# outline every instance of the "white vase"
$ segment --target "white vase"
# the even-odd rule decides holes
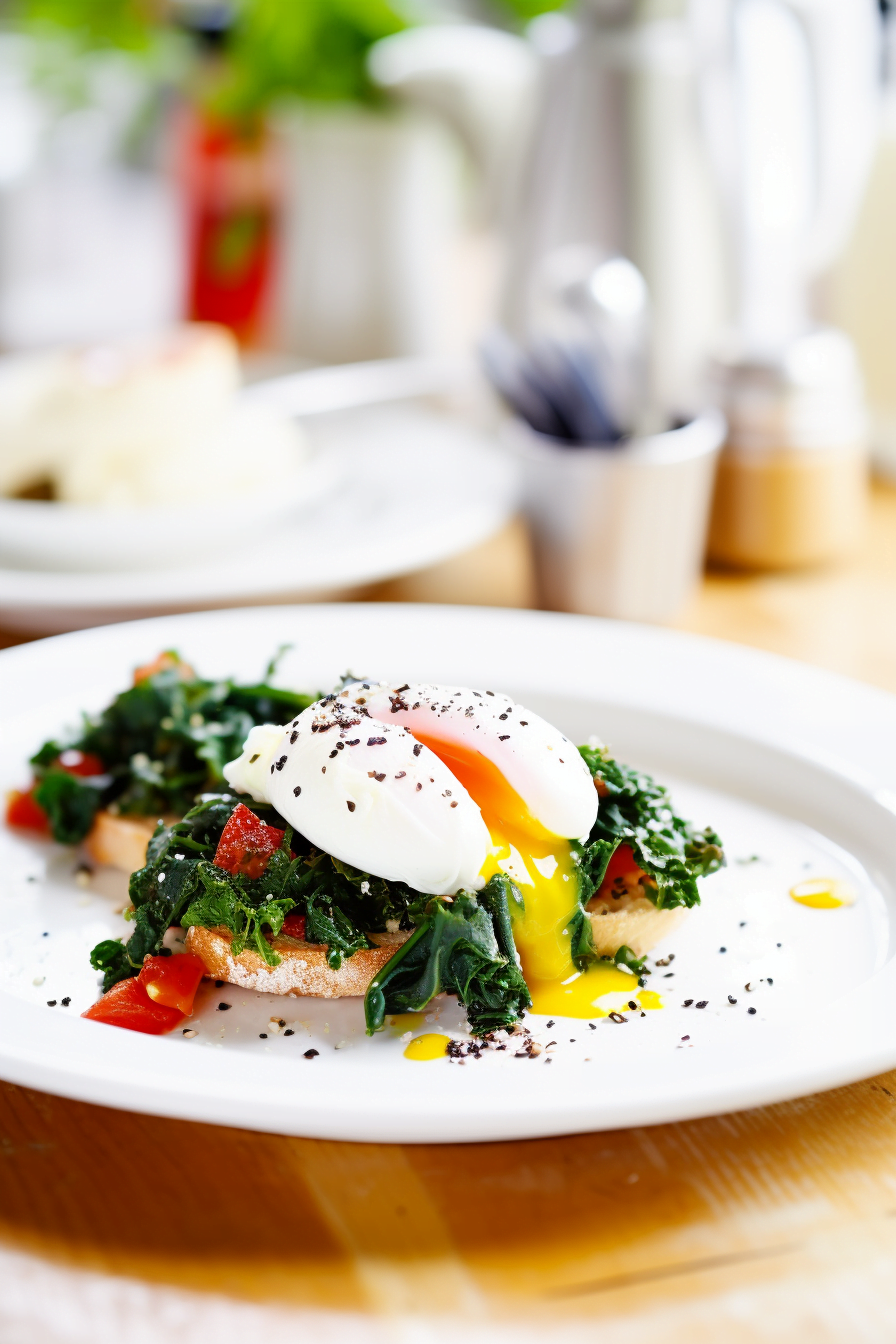
[[[309,106],[281,113],[274,122],[282,147],[286,184],[280,236],[280,259],[275,287],[275,320],[280,343],[299,354],[327,363],[395,356],[434,354],[444,349],[451,305],[450,264],[459,229],[462,201],[462,166],[460,152],[449,132],[423,115],[369,110],[349,105],[327,107]]]

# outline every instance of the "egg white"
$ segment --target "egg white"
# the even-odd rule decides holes
[[[463,888],[476,890],[483,885],[482,873],[491,839],[476,804],[444,763],[403,728],[360,714],[346,695],[327,699],[308,708],[284,730],[267,725],[251,730],[241,757],[225,766],[225,778],[235,789],[272,804],[284,818],[317,847],[360,870],[394,881],[403,881],[416,890],[433,895],[451,895]]]
[[[314,845],[364,872],[405,883],[422,893],[446,895],[483,886],[483,871],[494,844],[478,806],[450,769],[414,732],[474,750],[493,763],[526,806],[532,818],[553,835],[573,839],[586,837],[596,819],[598,800],[588,769],[575,747],[557,729],[504,695],[432,685],[358,683],[309,707],[284,729],[268,724],[251,730],[241,757],[225,766],[224,776],[233,787],[273,806]]]

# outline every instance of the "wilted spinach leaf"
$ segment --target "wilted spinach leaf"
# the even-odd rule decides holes
[[[658,908],[698,905],[700,898],[696,879],[714,872],[726,863],[721,840],[711,828],[700,831],[674,812],[668,792],[647,774],[620,764],[603,748],[580,747],[580,751],[600,787],[601,797],[597,818],[581,857],[583,906],[600,886],[613,853],[620,844],[629,844],[639,865],[653,881],[645,884],[645,892]]]
[[[185,814],[199,793],[223,787],[223,766],[239,754],[250,728],[264,722],[287,723],[316,699],[261,683],[242,687],[231,680],[204,681],[172,654],[167,665],[117,696],[99,716],[85,718],[81,729],[65,740],[46,742],[30,761],[39,782],[36,798],[48,813],[54,838],[64,843],[76,843],[86,836],[97,808],[112,805],[121,813],[132,815]],[[63,752],[72,749],[98,756],[105,772],[99,788],[53,768]],[[56,776],[72,781],[68,784],[60,783]]]
[[[471,1030],[476,1034],[512,1026],[532,1000],[515,958],[508,907],[510,900],[520,900],[508,878],[496,874],[478,897],[462,892],[451,901],[438,896],[427,903],[412,934],[370,984],[364,1001],[368,1034],[382,1027],[386,1014],[421,1010],[440,991],[456,994],[466,1008]]]

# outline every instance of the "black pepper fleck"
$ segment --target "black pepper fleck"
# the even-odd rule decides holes
[[[737,999],[729,994],[728,996],[728,1002],[733,1005],[737,1004]]]
[[[222,987],[226,982],[223,980],[219,979],[215,981],[215,987],[218,988]]]
[[[51,1000],[47,1001],[47,1006],[54,1007],[57,1005],[57,1000],[53,999],[55,1000]]]
[[[348,799],[346,803],[348,811],[353,812],[356,808],[356,803]]]
[[[301,792],[301,786],[295,786],[293,791],[295,797],[300,796]]]
[[[696,1008],[700,1009],[704,1009],[707,1005],[709,1001],[700,1001],[696,1003]]]
[[[505,734],[506,735],[499,735],[498,741],[504,741],[509,739],[509,735]]]
[[[267,1039],[267,1033],[259,1033],[259,1039]]]
[[[230,1009],[232,1005],[223,1001],[218,1004],[218,1011],[226,1011]]]
[[[689,1007],[694,1003],[693,999],[688,999],[683,1002],[682,1007]]]
[[[757,1011],[755,1007],[751,1007],[747,1010],[749,1015],[755,1015]]]
[[[369,737],[367,743],[368,746],[381,745],[386,743],[386,737]]]
[[[284,1036],[291,1036],[295,1034],[293,1029],[286,1029],[283,1033]]]
[[[65,996],[61,1001],[61,1005],[64,1007],[68,1007],[71,1002],[70,996]]]
[[[304,1052],[304,1057],[307,1059],[311,1059],[319,1055],[319,1051],[313,1048]]]

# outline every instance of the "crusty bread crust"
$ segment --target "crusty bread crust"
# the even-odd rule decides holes
[[[145,866],[147,845],[157,825],[157,817],[116,816],[103,809],[97,813],[92,827],[84,842],[84,846],[89,858],[98,864],[112,866],[129,874]]]
[[[246,949],[235,959],[231,952],[232,935],[223,928],[211,929],[194,926],[187,931],[186,950],[200,956],[205,964],[208,976],[257,991],[285,995],[333,998],[364,994],[375,975],[390,960],[398,945],[407,939],[407,933],[370,936],[382,946],[360,951],[344,959],[339,970],[330,969],[326,961],[327,945],[305,943],[293,938],[280,936],[271,939],[272,946],[281,958],[279,966],[269,967],[257,952]]]
[[[638,958],[643,956],[678,926],[688,912],[683,906],[661,911],[644,895],[611,906],[601,899],[589,902],[588,911],[591,921],[594,945],[600,955],[613,957],[620,946],[627,945]]]

